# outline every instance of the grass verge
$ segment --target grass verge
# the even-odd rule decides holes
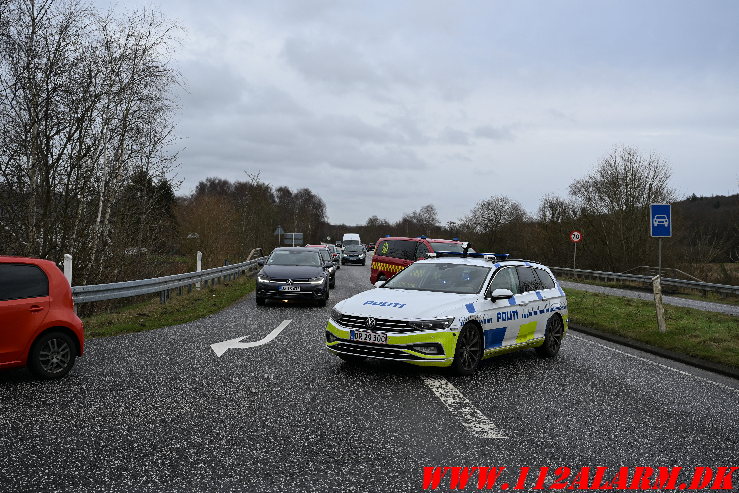
[[[89,338],[111,336],[120,334],[145,331],[188,322],[201,318],[226,308],[242,297],[255,289],[255,280],[247,276],[242,276],[234,280],[225,282],[214,287],[207,287],[179,297],[174,292],[166,304],[160,304],[158,298],[117,309],[113,312],[96,314],[88,317],[83,317],[85,328],[85,336]]]
[[[614,334],[687,355],[732,366],[739,369],[739,319],[733,316],[687,308],[665,305],[667,333],[658,332],[654,302],[606,295],[570,289],[566,290],[569,309],[569,316],[572,323]]]

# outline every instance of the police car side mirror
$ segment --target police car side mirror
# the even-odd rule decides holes
[[[374,283],[374,287],[377,288],[383,287],[385,285],[386,281],[381,280]]]
[[[503,299],[509,299],[514,296],[512,292],[508,289],[495,289],[488,297],[493,301],[497,301]]]

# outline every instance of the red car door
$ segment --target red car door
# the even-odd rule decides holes
[[[0,263],[0,367],[23,360],[26,347],[48,314],[50,305],[48,283],[48,279],[41,269],[35,265],[8,263]]]

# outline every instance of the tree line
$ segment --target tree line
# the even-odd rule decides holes
[[[60,260],[65,252],[75,256],[75,277],[78,284],[98,282],[146,271],[138,257],[145,252],[161,249],[173,226],[174,187],[168,176],[176,157],[168,150],[173,136],[171,89],[179,80],[169,61],[169,52],[175,40],[176,28],[155,12],[144,10],[120,16],[77,1],[35,0],[0,0],[0,226],[0,241],[4,253]]]
[[[649,236],[649,205],[653,203],[672,203],[673,238],[663,240],[663,266],[678,268],[702,279],[731,283],[739,283],[739,272],[719,263],[739,262],[739,196],[703,198],[694,195],[679,201],[669,183],[671,172],[669,165],[656,154],[643,155],[638,149],[628,146],[616,146],[598,162],[588,174],[571,182],[568,196],[547,195],[541,198],[536,212],[530,213],[518,202],[504,195],[494,195],[475,204],[468,214],[456,221],[441,224],[435,207],[431,204],[404,215],[399,221],[392,223],[375,215],[368,218],[364,225],[352,227],[341,225],[329,228],[333,232],[351,227],[371,242],[388,234],[394,236],[425,236],[450,239],[456,237],[470,242],[480,251],[508,253],[514,257],[537,260],[553,266],[569,267],[573,265],[573,245],[568,238],[572,231],[580,231],[585,238],[577,246],[577,268],[622,272],[642,266],[656,266],[658,241]]]
[[[277,226],[281,225],[286,232],[303,232],[305,241],[318,243],[326,221],[326,205],[320,197],[306,187],[294,191],[284,185],[274,188],[260,179],[257,174],[248,176],[247,180],[234,182],[218,178],[209,178],[200,182],[190,196],[178,198],[175,210],[179,225],[181,241],[177,251],[190,256],[197,251],[205,252],[205,263],[212,267],[227,261],[232,263],[244,260],[253,248],[259,247],[269,251],[278,244],[279,236],[274,234]]]

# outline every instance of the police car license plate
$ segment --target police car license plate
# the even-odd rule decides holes
[[[286,285],[284,286],[280,286],[279,290],[284,291],[300,291],[300,287],[298,286]]]
[[[363,330],[350,330],[350,340],[356,340],[356,341],[373,343],[382,344],[387,344],[387,334]]]

